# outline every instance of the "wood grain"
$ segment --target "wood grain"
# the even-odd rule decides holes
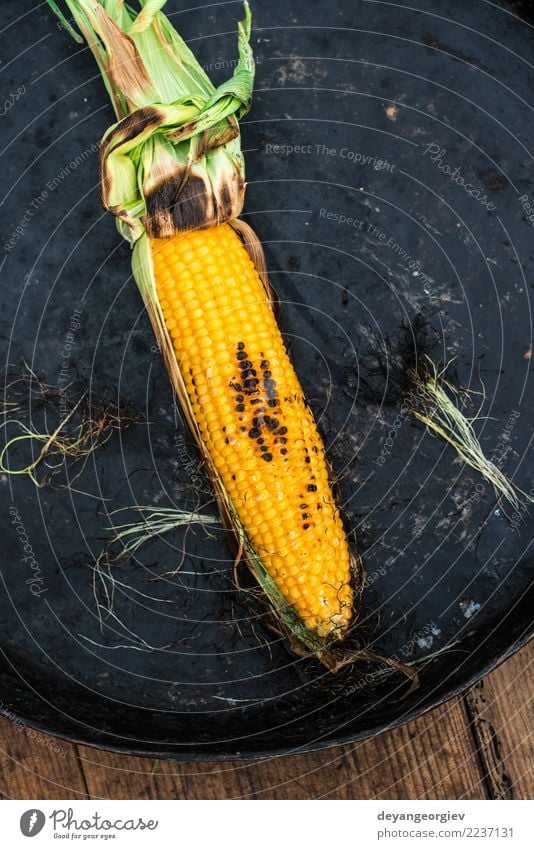
[[[532,798],[534,752],[532,691],[534,648],[532,643],[463,697],[455,699],[399,729],[388,731],[371,740],[318,752],[256,762],[192,763],[165,761],[154,762],[141,758],[123,756],[62,742],[17,725],[8,719],[0,719],[0,791],[6,798],[49,799],[106,798],[131,799],[447,799]]]
[[[466,700],[474,709],[475,736],[481,743],[481,759],[489,794],[496,798],[532,799],[534,791],[534,647],[531,642],[531,646],[514,656],[484,680],[466,696]]]
[[[120,761],[121,769],[117,770],[117,756],[84,748],[79,751],[90,794],[102,798],[128,798],[134,781],[138,798],[238,799],[383,798],[398,798],[409,785],[413,798],[446,798],[455,794],[478,799],[483,792],[480,772],[460,700],[456,701],[399,729],[384,733],[373,740],[323,751],[267,760],[259,763],[181,763],[160,762],[152,775],[149,762],[139,758],[125,758]]]

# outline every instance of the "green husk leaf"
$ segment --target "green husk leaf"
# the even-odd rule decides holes
[[[254,62],[250,45],[251,13],[245,1],[245,19],[238,24],[238,61],[231,78],[216,89],[187,46],[161,10],[164,4],[161,0],[144,0],[138,14],[121,0],[65,0],[75,22],[96,59],[118,119],[107,131],[102,139],[100,160],[102,201],[105,207],[116,216],[119,233],[133,244],[146,231],[152,237],[166,237],[193,229],[214,225],[237,217],[242,210],[245,182],[238,121],[250,108],[254,78]],[[48,0],[50,7],[71,33],[76,34],[54,0]]]

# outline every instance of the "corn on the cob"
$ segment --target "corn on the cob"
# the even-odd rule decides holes
[[[296,648],[311,650],[331,669],[336,665],[328,644],[344,635],[355,614],[351,579],[361,591],[359,561],[351,555],[329,482],[324,449],[274,318],[260,244],[246,225],[236,220],[241,211],[245,185],[238,119],[249,110],[253,81],[253,60],[250,45],[250,12],[245,2],[245,20],[238,25],[239,60],[232,78],[216,89],[160,9],[166,0],[141,0],[141,13],[113,0],[65,0],[74,19],[96,57],[119,121],[106,132],[101,145],[101,192],[104,205],[116,216],[120,233],[134,245],[132,267],[182,408],[210,470],[223,516],[231,522],[249,564]],[[63,24],[72,32],[70,22],[62,15]],[[54,0],[47,1],[61,15]]]
[[[329,483],[323,445],[280,334],[262,282],[242,242],[230,225],[223,225],[152,242],[153,263],[159,299],[201,437],[248,536],[285,600],[292,605],[308,627],[322,637],[344,632],[352,615],[349,554],[346,538]]]

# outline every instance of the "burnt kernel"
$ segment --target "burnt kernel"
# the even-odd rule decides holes
[[[309,456],[306,456],[305,458],[305,462],[306,464],[310,464],[311,462],[311,460]]]
[[[272,460],[272,454],[270,453],[266,453],[262,455],[262,457],[265,461],[269,461],[268,462]]]
[[[303,510],[307,508],[309,506],[305,503],[301,503],[300,505],[300,509]]]
[[[227,436],[224,441],[225,441],[225,444],[229,444],[230,442],[229,438]]]
[[[242,342],[238,342],[237,345],[237,349],[240,351],[244,350],[245,346],[246,345]]]
[[[305,512],[300,515],[302,515],[302,519],[306,519],[311,518],[311,514],[305,513]]]
[[[285,448],[282,448],[280,451],[280,452],[282,455],[286,455],[288,452],[289,451]]]
[[[286,434],[287,432],[287,427],[283,426],[278,431],[278,435],[282,436]]]
[[[264,359],[263,359],[260,366],[262,370],[264,369],[268,369],[269,367],[269,361]]]
[[[256,387],[259,381],[255,378],[251,378],[244,381],[244,385],[245,389],[250,389]]]
[[[235,399],[237,403],[242,403],[244,400],[244,396],[242,395],[237,395]]]
[[[310,525],[309,523],[304,523],[302,526],[304,530],[305,530],[309,529]]]
[[[240,429],[241,432],[245,432],[247,431],[247,427],[245,426],[241,426]]]
[[[268,450],[268,446],[262,445],[260,449],[261,452],[267,452]]]
[[[322,505],[321,504],[317,504],[317,510],[321,510],[322,509]]]
[[[240,361],[247,359],[248,354],[244,351],[239,351],[237,354],[237,360]]]
[[[254,427],[249,430],[249,434],[248,434],[250,438],[255,439],[259,437],[260,435],[260,430]]]
[[[272,375],[271,371],[267,370],[266,369],[263,373],[263,377],[266,379],[268,379],[272,377]]]
[[[312,492],[316,492],[317,490],[317,486],[313,484],[309,484],[307,487],[307,491]]]
[[[236,481],[234,480],[236,480],[236,476],[234,473],[232,476],[232,480]]]
[[[223,426],[222,428],[222,432],[226,432],[226,428],[227,430],[226,426]]]
[[[274,440],[274,444],[281,444],[283,445],[287,443],[287,438],[283,437],[276,437]]]
[[[268,406],[274,408],[278,406],[278,401],[276,397],[272,398],[270,398],[267,403],[268,403]]]
[[[241,403],[236,406],[236,411],[241,412],[243,412],[245,409],[245,405]]]
[[[244,360],[239,363],[239,368],[242,369],[247,369],[252,367],[252,363],[248,360]]]
[[[257,404],[261,403],[262,399],[260,398],[255,398],[250,400],[250,403],[254,405]]]
[[[276,388],[276,383],[274,380],[270,379],[265,379],[264,381],[264,385],[267,390]]]
[[[257,443],[261,445],[265,442],[264,438],[262,437],[261,437],[257,439]]]
[[[242,376],[244,378],[256,377],[257,372],[253,369],[247,369],[243,371]]]
[[[316,452],[317,454],[318,450],[317,446],[313,446],[312,449],[315,454]]]
[[[270,390],[266,390],[266,397],[271,400],[276,399],[277,397],[277,390],[275,389],[268,389]]]
[[[236,392],[240,392],[242,391],[242,387],[239,383],[231,382],[230,383],[230,387],[236,391]]]

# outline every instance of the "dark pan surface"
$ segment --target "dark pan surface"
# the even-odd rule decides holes
[[[257,86],[253,110],[243,124],[249,183],[245,214],[265,244],[271,278],[280,295],[284,331],[311,405],[317,414],[340,485],[348,526],[356,531],[368,574],[361,629],[376,651],[406,662],[436,656],[422,670],[420,688],[408,694],[402,677],[381,678],[381,668],[361,666],[334,677],[314,663],[293,657],[233,584],[233,558],[224,533],[216,528],[176,531],[140,550],[138,561],[116,567],[115,618],[99,627],[90,571],[110,525],[109,511],[135,504],[192,507],[192,484],[203,489],[202,506],[211,499],[193,447],[175,411],[167,379],[129,270],[129,250],[99,206],[96,144],[113,117],[91,56],[58,28],[45,6],[21,0],[4,4],[2,44],[2,261],[1,333],[6,374],[21,374],[23,359],[45,381],[56,386],[63,370],[97,402],[104,395],[128,404],[141,421],[114,435],[90,460],[70,489],[36,489],[27,478],[2,478],[2,514],[0,708],[53,733],[119,750],[186,758],[243,757],[291,751],[369,735],[429,708],[479,677],[526,640],[532,628],[532,515],[498,506],[491,488],[397,406],[367,401],[357,387],[374,333],[396,339],[401,323],[420,314],[444,337],[435,358],[453,362],[461,385],[486,393],[476,428],[485,450],[526,493],[534,486],[532,439],[532,272],[533,224],[526,203],[534,205],[532,91],[533,29],[518,6],[440,1],[403,6],[383,2],[292,0],[254,3]],[[180,13],[181,3],[168,0],[173,19],[213,78],[220,82],[233,68],[238,2]],[[79,321],[64,357],[70,318],[77,309]],[[462,174],[472,194],[453,180]]]

